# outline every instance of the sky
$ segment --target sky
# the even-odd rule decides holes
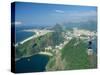
[[[53,25],[57,23],[63,23],[72,22],[92,20],[96,20],[97,16],[97,8],[93,6],[84,6],[68,5],[64,5],[52,4],[48,4],[34,3],[18,2],[16,2],[15,5],[15,25]]]

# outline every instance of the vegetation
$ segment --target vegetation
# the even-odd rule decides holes
[[[62,50],[62,59],[65,59],[66,61],[68,65],[68,66],[65,67],[68,69],[80,69],[89,68],[89,66],[88,55],[86,54],[87,48],[86,42],[85,44],[83,41],[76,41],[76,39],[72,39]],[[74,46],[75,44],[76,43],[79,42],[76,46]],[[69,62],[67,62],[67,61],[68,61]]]
[[[26,57],[24,56],[29,56],[37,53],[41,51],[44,51],[46,49],[44,48],[50,46],[55,47],[55,45],[60,44],[62,42],[63,42],[64,39],[62,35],[62,31],[63,31],[61,26],[58,24],[56,24],[52,29],[55,31],[53,32],[47,33],[47,34],[36,38],[28,41],[23,44],[19,44],[17,48],[16,46],[16,58],[21,58],[22,56]]]
[[[68,70],[71,69],[69,70],[74,69],[85,69],[90,68],[89,60],[88,59],[88,55],[86,53],[87,47],[86,43],[83,42],[85,41],[79,40],[78,42],[76,38],[73,38],[69,43],[65,45],[63,49],[61,51],[61,60],[64,66],[63,65],[64,70]],[[46,69],[49,70],[53,69],[54,71],[54,66],[58,65],[54,62],[56,61],[55,57],[53,58],[52,58],[48,64]],[[56,67],[55,70],[58,70]]]
[[[47,71],[62,70],[80,69],[86,69],[91,68],[91,67],[88,56],[86,52],[87,50],[87,46],[86,42],[83,41],[83,40],[76,38],[71,39],[60,51],[58,48],[58,51],[60,52],[56,53],[56,50],[53,57],[51,57],[46,67],[46,69]],[[57,24],[51,29],[55,32],[51,32],[44,35],[28,41],[23,44],[21,44],[17,47],[16,48],[16,58],[19,58],[36,54],[41,51],[44,51],[46,47],[51,46],[53,48],[57,45],[58,45],[64,42],[64,37],[63,33],[64,31],[61,25]],[[82,36],[84,36],[83,34]]]

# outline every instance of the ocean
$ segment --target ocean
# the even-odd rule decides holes
[[[16,31],[16,36],[15,34],[16,38],[16,43],[20,42],[31,36],[35,34],[36,33],[30,32],[20,31]]]
[[[34,32],[27,32],[22,30],[25,30],[30,29],[30,27],[16,27],[15,34],[16,43],[20,42],[31,36],[32,36],[36,33]],[[32,29],[33,28],[31,28],[31,29]]]

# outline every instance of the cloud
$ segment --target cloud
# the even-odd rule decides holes
[[[65,11],[67,12],[60,10],[55,10],[55,13],[51,13],[50,16],[52,19],[53,20],[57,22],[85,22],[89,20],[91,20],[96,21],[97,19],[97,11],[95,10],[79,11]]]
[[[88,11],[84,12],[80,11],[82,12],[77,12],[69,13],[69,15],[67,16],[76,17],[74,16],[79,17],[86,17],[97,16],[97,12],[95,11]]]
[[[16,21],[15,24],[18,25],[22,24],[22,22]]]
[[[11,24],[17,25],[21,25],[23,23],[19,21],[16,21]]]
[[[60,13],[66,13],[62,10],[55,10],[55,12]]]

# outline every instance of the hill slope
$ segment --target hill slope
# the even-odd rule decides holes
[[[53,58],[49,61],[47,66],[46,67],[47,72],[48,71],[57,70],[65,70],[80,69],[86,69],[91,68],[90,62],[89,61],[88,56],[86,52],[87,48],[87,44],[83,41],[75,38],[73,38],[69,43],[65,45],[63,49],[60,51],[59,52],[56,56],[52,57]]]

